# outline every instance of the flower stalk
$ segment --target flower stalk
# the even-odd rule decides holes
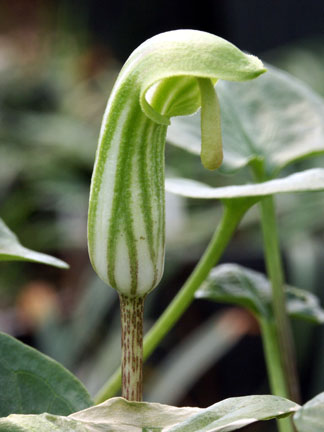
[[[121,320],[122,328],[122,361],[121,365],[122,371],[122,396],[128,400],[133,401],[142,401],[143,359],[143,323],[144,297],[129,297],[120,295]]]

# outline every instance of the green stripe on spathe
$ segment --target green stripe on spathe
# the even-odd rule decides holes
[[[211,79],[213,84],[219,79],[242,81],[254,78],[265,71],[261,61],[255,57],[245,54],[233,45],[223,39],[208,33],[191,30],[179,30],[156,35],[136,49],[126,62],[120,73],[108,102],[102,126],[91,185],[88,222],[88,242],[90,258],[94,268],[102,279],[126,296],[144,296],[158,284],[163,272],[165,233],[164,172],[164,149],[167,125],[171,116],[192,114],[200,107],[201,95],[196,78]],[[212,148],[213,134],[205,130],[211,122],[204,118],[202,129]],[[204,100],[212,101],[214,89],[212,84],[204,92]],[[208,116],[212,111],[208,109]]]

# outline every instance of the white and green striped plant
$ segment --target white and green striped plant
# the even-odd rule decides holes
[[[324,185],[323,169],[311,169],[282,178],[274,179],[285,166],[291,164],[297,159],[301,159],[324,152],[324,131],[322,119],[324,103],[321,99],[305,86],[286,74],[269,67],[269,72],[254,82],[241,84],[222,81],[216,86],[222,111],[222,130],[224,145],[224,162],[220,171],[235,172],[238,168],[249,167],[257,177],[264,173],[261,183],[213,188],[191,180],[177,179],[168,179],[167,190],[188,197],[219,199],[224,207],[223,215],[207,248],[197,264],[193,272],[165,311],[144,338],[144,360],[150,355],[157,345],[179,319],[194,299],[195,294],[212,269],[216,265],[245,213],[252,205],[273,200],[271,196],[281,193],[322,190]],[[198,114],[193,116],[175,119],[168,131],[169,139],[174,143],[194,153],[200,153],[200,119]],[[276,347],[266,359],[269,369],[269,375],[272,391],[278,395],[289,397],[289,390],[285,371],[280,359],[282,351],[279,347],[277,333],[266,341],[274,342]],[[120,387],[121,371],[118,369],[97,395],[96,401],[100,402],[116,394]],[[276,239],[276,228],[266,221],[268,238]],[[281,431],[292,432],[292,426],[290,422],[282,420],[279,425]],[[265,212],[267,219],[275,217],[272,212]],[[278,244],[274,250],[277,260]],[[307,203],[303,200],[303,209]],[[276,275],[281,273],[275,270]],[[268,260],[269,254],[265,254]]]
[[[227,82],[218,84],[219,104],[213,85],[218,79],[249,80],[264,71],[261,62],[251,56],[247,56],[226,41],[209,34],[192,31],[177,31],[158,36],[148,41],[132,54],[118,79],[105,115],[93,178],[89,214],[89,247],[92,262],[100,277],[119,291],[122,312],[123,348],[123,395],[127,398],[113,398],[95,407],[85,388],[68,372],[57,363],[6,335],[0,335],[0,341],[6,366],[0,373],[0,387],[6,389],[0,396],[0,416],[0,432],[29,432],[33,430],[89,431],[110,430],[124,432],[132,430],[141,432],[150,431],[217,432],[236,430],[260,420],[279,419],[280,432],[292,432],[291,417],[298,432],[320,432],[323,428],[324,397],[322,393],[302,407],[286,398],[288,388],[280,358],[270,284],[263,276],[236,266],[224,266],[210,272],[219,259],[246,211],[257,202],[271,203],[263,209],[264,223],[269,226],[265,237],[276,238],[272,198],[273,194],[324,190],[324,169],[311,169],[282,178],[273,179],[284,166],[299,158],[324,152],[324,130],[322,126],[323,101],[303,93],[302,89],[272,72],[254,84],[234,85],[234,92],[226,93]],[[261,322],[272,390],[280,396],[263,395],[230,398],[206,408],[179,408],[153,403],[137,402],[141,397],[142,351],[142,317],[145,297],[158,283],[163,271],[164,247],[164,144],[167,126],[170,116],[193,113],[201,105],[201,141],[199,145],[202,162],[207,169],[217,168],[222,160],[222,152],[219,103],[222,109],[222,124],[225,147],[225,169],[250,165],[259,183],[215,188],[193,181],[169,179],[167,189],[184,196],[221,200],[224,206],[223,216],[207,248],[189,279],[144,339],[144,359],[148,356],[189,306],[195,296],[238,303],[251,309]],[[323,312],[314,296],[290,288],[286,300],[290,314],[323,323]],[[45,262],[61,267],[66,264],[23,248],[12,233],[3,224],[2,236],[2,259],[20,259]],[[277,135],[275,148],[260,141],[265,123],[270,129],[274,114],[276,126],[283,121],[285,128],[274,127],[272,131],[286,130],[282,140]],[[97,403],[112,396],[120,387],[121,375],[118,370],[96,399]],[[285,118],[291,111],[284,106],[295,105],[299,100],[303,108],[294,113],[295,126]],[[271,259],[278,259],[278,245],[272,243]],[[310,138],[309,123],[319,126]]]
[[[253,56],[245,54],[233,45],[221,38],[204,32],[189,30],[177,30],[158,35],[148,40],[133,52],[122,69],[110,96],[103,120],[91,185],[88,225],[88,241],[90,258],[93,266],[100,278],[119,292],[122,307],[123,351],[123,396],[133,400],[141,400],[142,328],[143,301],[146,295],[157,286],[163,274],[165,241],[164,162],[164,150],[167,128],[173,116],[194,114],[201,106],[201,157],[203,165],[209,169],[216,169],[222,162],[222,149],[220,125],[220,109],[214,86],[217,80],[243,81],[252,79],[262,74],[265,70],[260,60]],[[129,322],[133,323],[135,331],[129,328]]]

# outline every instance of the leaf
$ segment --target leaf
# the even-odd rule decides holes
[[[61,260],[53,257],[49,255],[31,250],[22,246],[17,237],[7,226],[1,218],[0,220],[0,261],[29,261],[41,263],[50,265],[61,268],[69,268],[68,264]]]
[[[252,82],[238,83],[219,81],[216,86],[221,110],[221,121],[224,151],[224,160],[221,170],[231,172],[248,165],[258,165],[264,161],[267,167],[267,172],[271,175],[275,174],[285,166],[301,158],[324,152],[324,101],[306,85],[290,75],[267,64],[268,72]],[[199,113],[189,118],[174,118],[169,129],[167,138],[170,143],[176,145],[196,154],[200,153],[200,121]]]
[[[92,432],[103,431],[103,429],[88,428],[77,422],[65,417],[60,417],[45,413],[40,415],[11,415],[8,417],[0,420],[0,432],[33,432],[37,431],[42,432]],[[112,430],[108,428],[107,432],[112,432]]]
[[[30,347],[20,342],[8,335],[0,333],[0,350],[1,354],[0,361],[0,416],[5,416],[11,413],[22,414],[38,414],[46,411],[55,414],[66,415],[71,413],[91,406],[92,402],[88,393],[80,381],[60,364]]]
[[[214,188],[208,185],[192,180],[180,178],[166,179],[166,190],[175,194],[191,198],[208,199],[228,199],[248,197],[259,197],[281,193],[324,190],[324,169],[320,168],[314,168],[290,175],[284,178],[275,179],[260,183],[241,185],[229,186]]]
[[[268,395],[259,395],[226,399],[205,409],[189,407],[181,408],[153,403],[129,402],[122,398],[112,398],[102,404],[71,415],[67,417],[57,417],[47,414],[36,416],[13,415],[0,420],[0,432],[31,432],[38,430],[49,432],[60,430],[62,432],[147,432],[196,432],[200,431],[209,432],[226,432],[238,429],[246,425],[262,420],[289,415],[298,409],[298,405],[286,399]]]
[[[260,420],[268,420],[274,418],[279,418],[284,417],[297,410],[300,407],[296,404],[283,398],[275,396],[258,395],[256,396],[250,396],[231,398],[224,400],[204,410],[200,413],[193,416],[184,422],[169,429],[170,432],[187,432],[191,431],[218,432],[227,432],[239,429],[244,426],[248,425]]]
[[[324,423],[324,392],[318,395],[312,399],[303,406],[295,413],[294,418],[294,422],[298,431],[299,432],[322,432]]]
[[[259,317],[266,318],[272,318],[271,305],[271,286],[269,280],[261,273],[248,269],[236,264],[224,264],[214,268],[200,289],[196,292],[195,297],[207,299],[219,302],[223,302],[240,305],[250,310]],[[286,297],[288,313],[293,317],[301,319],[305,319],[315,323],[324,323],[324,311],[320,306],[317,297],[306,291],[294,287],[286,286]]]
[[[286,298],[288,311],[291,316],[295,318],[306,320],[311,322],[320,324],[324,323],[324,309],[320,306],[318,297],[311,293],[305,290],[289,286],[286,286]]]

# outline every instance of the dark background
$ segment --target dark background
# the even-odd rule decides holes
[[[324,27],[324,3],[316,0],[305,1],[283,0],[216,0],[188,2],[183,1],[159,0],[152,1],[146,0],[133,1],[103,2],[98,0],[88,2],[90,32],[100,41],[109,43],[118,57],[122,61],[144,40],[158,33],[174,29],[185,28],[197,29],[214,33],[231,41],[242,49],[255,54],[260,54],[265,51],[309,36],[323,35]]]

